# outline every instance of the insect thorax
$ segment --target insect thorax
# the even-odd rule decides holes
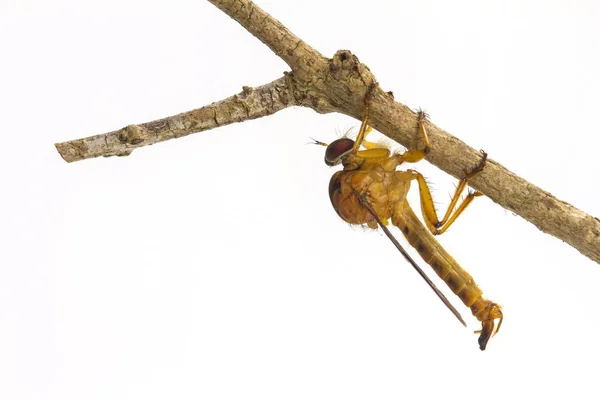
[[[388,220],[392,217],[395,208],[400,207],[402,202],[405,198],[411,181],[405,179],[406,171],[385,171],[380,164],[371,164],[355,170],[345,170],[335,173],[330,180],[329,193],[332,204],[339,216],[348,223],[361,225],[365,224],[372,228],[377,228],[377,224],[374,218],[363,205],[366,200],[381,220]]]

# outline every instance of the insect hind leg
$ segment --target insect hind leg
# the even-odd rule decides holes
[[[482,155],[480,161],[477,166],[467,173],[464,178],[460,180],[452,197],[449,205],[444,216],[441,221],[439,221],[436,232],[431,232],[437,235],[440,235],[446,231],[463,212],[466,208],[473,200],[475,197],[484,196],[480,191],[469,191],[466,197],[465,197],[457,208],[455,208],[462,193],[467,186],[468,180],[479,174],[484,168],[486,164],[488,155],[485,151],[481,150]]]
[[[468,180],[479,174],[484,169],[487,159],[487,152],[481,151],[482,156],[478,165],[470,171],[466,173],[464,178],[460,180],[451,199],[450,203],[442,219],[439,220],[428,184],[422,175],[416,171],[412,171],[418,183],[421,201],[421,206],[423,217],[428,228],[433,235],[440,235],[446,231],[464,211],[474,198],[484,195],[478,191],[469,192],[459,205],[457,205],[464,190],[467,186]],[[402,161],[409,162],[417,162],[424,158],[429,151],[429,142],[425,126],[425,121],[429,118],[424,111],[418,110],[418,127],[419,133],[424,144],[424,148],[420,150],[409,150],[401,155]]]

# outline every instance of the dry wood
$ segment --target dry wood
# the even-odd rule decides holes
[[[275,19],[248,0],[209,0],[265,44],[289,65],[291,72],[265,85],[255,88],[244,87],[241,93],[201,108],[159,120],[137,125],[131,125],[116,131],[56,144],[58,152],[68,162],[101,156],[127,156],[136,148],[233,123],[269,115],[292,105],[309,107],[320,113],[339,112],[362,120],[363,102],[367,90],[376,80],[371,71],[348,50],[339,50],[331,60],[325,57],[297,37]],[[488,161],[483,171],[469,182],[470,186],[482,192],[496,203],[528,220],[541,230],[569,244],[594,261],[600,263],[600,221],[521,178],[493,160]],[[405,105],[395,102],[392,95],[376,87],[370,97],[370,124],[377,130],[406,147],[413,146],[418,115]],[[458,178],[478,162],[481,153],[428,121],[427,128],[432,148],[426,159],[444,171]]]

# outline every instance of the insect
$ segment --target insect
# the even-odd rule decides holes
[[[503,318],[501,306],[482,297],[482,292],[471,277],[444,249],[434,236],[444,233],[472,201],[480,192],[469,192],[461,203],[457,205],[469,179],[479,173],[484,167],[487,155],[483,150],[481,162],[460,181],[443,218],[439,221],[428,185],[423,175],[412,169],[401,171],[396,169],[403,163],[412,163],[422,160],[430,149],[425,124],[427,116],[423,111],[418,111],[418,132],[424,145],[423,149],[394,154],[385,146],[364,140],[372,129],[368,124],[368,102],[365,100],[365,112],[356,140],[345,137],[336,140],[329,144],[317,141],[315,143],[326,147],[325,162],[329,167],[342,164],[343,170],[336,172],[329,182],[329,194],[333,207],[341,219],[351,224],[365,225],[373,229],[380,227],[424,278],[440,298],[463,324],[462,319],[458,313],[395,240],[387,228],[389,221],[402,232],[410,245],[414,247],[423,259],[462,301],[482,324],[478,340],[481,351],[485,349],[489,340],[500,328]],[[424,224],[419,220],[406,199],[411,182],[417,180]]]

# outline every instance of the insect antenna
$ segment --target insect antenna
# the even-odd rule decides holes
[[[311,142],[305,143],[308,144],[318,145],[326,147],[328,146],[328,144],[315,139],[311,137],[308,138],[311,139]]]

